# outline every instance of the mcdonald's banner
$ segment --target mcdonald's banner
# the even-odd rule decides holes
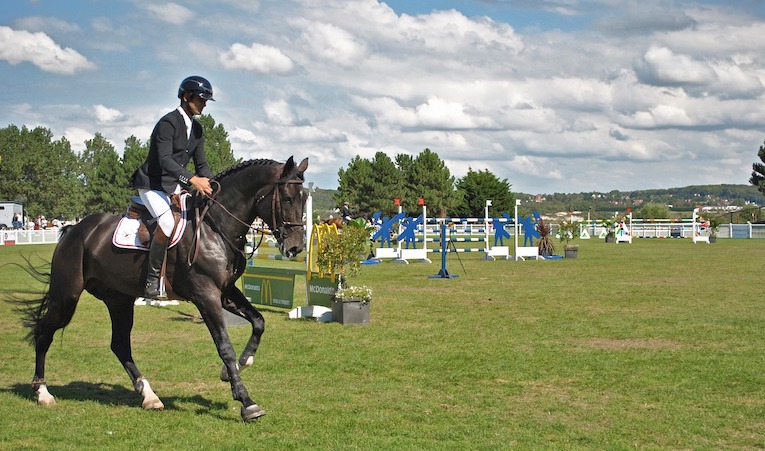
[[[311,272],[306,282],[308,286],[307,292],[309,305],[315,305],[327,307],[331,307],[338,284],[337,275],[333,274],[325,277],[325,276],[315,272]]]
[[[244,295],[249,298],[251,303],[286,308],[293,308],[295,275],[305,275],[306,270],[279,268],[247,266],[242,277]]]

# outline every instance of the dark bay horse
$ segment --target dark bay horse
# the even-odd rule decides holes
[[[192,210],[208,212],[199,223],[192,213],[181,241],[168,250],[166,265],[166,290],[170,299],[188,300],[197,307],[212,337],[224,365],[221,378],[230,382],[233,398],[242,403],[241,415],[244,422],[266,414],[250,397],[240,378],[240,367],[251,363],[264,330],[264,318],[235,285],[247,265],[244,250],[247,230],[256,217],[260,217],[274,233],[283,255],[294,256],[304,249],[303,209],[305,196],[302,186],[308,163],[306,158],[297,166],[291,156],[285,164],[270,160],[251,160],[232,167],[216,176],[220,189],[212,199],[194,196]],[[112,324],[111,348],[127,372],[137,392],[143,396],[143,408],[155,410],[165,408],[133,361],[130,338],[134,317],[134,299],[142,295],[148,252],[119,249],[112,244],[112,236],[120,215],[96,214],[87,217],[76,225],[64,227],[52,258],[48,289],[41,299],[27,303],[24,324],[31,328],[29,337],[36,351],[35,373],[32,384],[41,405],[53,405],[55,400],[48,390],[45,378],[45,360],[56,331],[67,326],[72,318],[82,291],[86,290],[107,305]],[[224,324],[223,309],[248,320],[252,326],[252,334],[238,361]]]

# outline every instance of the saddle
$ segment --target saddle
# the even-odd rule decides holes
[[[154,232],[158,226],[156,219],[151,214],[138,196],[133,196],[122,221],[118,225],[113,241],[118,247],[129,248],[148,249],[150,245]],[[170,237],[173,244],[179,237],[179,224],[185,217],[185,203],[187,196],[185,192],[180,194],[173,194],[171,197],[171,211],[175,221],[173,232]],[[119,226],[127,219],[129,224],[135,224],[132,226],[128,226],[128,231]],[[132,235],[129,239],[127,235]]]

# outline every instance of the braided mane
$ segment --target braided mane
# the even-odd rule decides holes
[[[226,169],[214,176],[214,179],[219,180],[231,174],[239,171],[245,168],[255,165],[267,165],[280,164],[277,161],[269,159],[255,159],[251,160],[244,161]]]

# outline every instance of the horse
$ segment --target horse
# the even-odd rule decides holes
[[[264,317],[247,299],[235,284],[246,266],[245,244],[247,231],[257,216],[264,221],[276,237],[282,256],[293,257],[304,249],[303,209],[305,197],[303,182],[308,163],[307,157],[297,166],[291,156],[285,163],[269,160],[250,160],[231,167],[214,177],[213,185],[219,189],[209,198],[195,192],[190,201],[192,214],[182,237],[167,253],[165,283],[168,298],[189,301],[196,306],[210,333],[223,363],[220,379],[230,382],[233,398],[243,403],[240,412],[243,421],[253,420],[265,414],[265,410],[252,400],[240,377],[240,367],[251,365],[265,327]],[[36,352],[35,371],[32,384],[39,405],[49,406],[55,404],[55,398],[48,391],[45,372],[46,355],[57,330],[66,327],[72,318],[79,299],[84,290],[105,303],[112,322],[111,349],[126,371],[137,393],[143,396],[142,407],[148,410],[160,410],[165,407],[133,360],[130,339],[134,318],[134,300],[141,296],[148,263],[148,252],[116,248],[112,243],[112,235],[121,215],[93,214],[77,224],[64,227],[53,255],[49,272],[40,273],[49,284],[42,298],[25,302],[23,323],[30,329],[28,337]],[[223,309],[249,321],[253,332],[238,360],[224,324]]]
[[[335,225],[338,229],[342,229],[344,224],[343,218],[339,217],[333,217],[335,218],[322,219],[320,220],[320,224],[325,225]]]

